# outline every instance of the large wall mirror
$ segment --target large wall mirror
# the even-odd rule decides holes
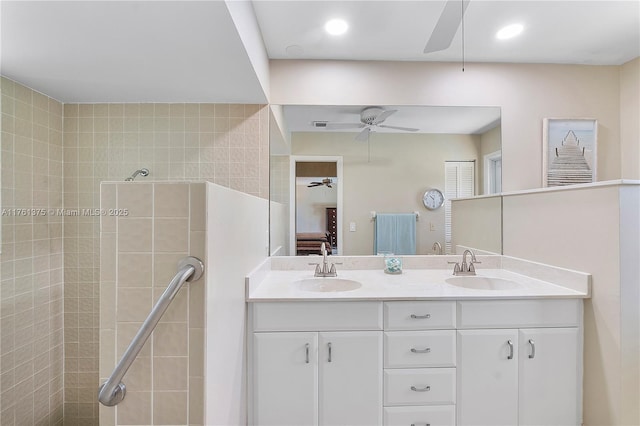
[[[501,113],[499,107],[453,107],[388,105],[380,106],[348,106],[272,105],[270,131],[270,254],[275,255],[300,255],[317,254],[323,241],[333,255],[377,255],[383,215],[415,216],[415,236],[413,252],[399,253],[423,255],[456,252],[456,245],[469,245],[476,249],[501,254],[501,202],[499,194],[501,190]],[[455,205],[453,216],[450,199],[476,197],[471,204],[463,205],[465,214],[456,216]],[[435,189],[442,193],[445,200],[441,206],[436,200],[424,201],[425,193]],[[474,235],[468,242],[455,232],[456,219],[465,233]],[[474,217],[478,222],[478,234],[474,230]],[[482,233],[490,238],[475,238]],[[439,195],[433,192],[426,197]]]

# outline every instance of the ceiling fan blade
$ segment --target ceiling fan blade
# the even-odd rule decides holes
[[[371,129],[368,127],[367,127],[358,134],[355,138],[356,141],[360,142],[364,142],[368,140]]]
[[[381,113],[373,120],[372,124],[376,124],[381,123],[387,119],[390,116],[396,112],[398,111],[396,110],[386,110]]]
[[[363,128],[365,125],[362,123],[327,123],[326,127],[324,128],[329,129],[346,129]]]
[[[378,127],[385,128],[400,130],[404,131],[415,132],[419,130],[420,129],[414,128],[403,127],[386,125],[380,124],[382,125],[378,125]]]
[[[454,37],[457,32],[465,12],[470,0],[448,0],[437,22],[424,50],[424,53],[431,53],[447,49],[451,44]]]
[[[323,185],[323,183],[317,182],[312,182],[306,187],[315,187]]]

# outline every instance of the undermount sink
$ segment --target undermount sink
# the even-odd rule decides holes
[[[468,289],[477,290],[507,290],[520,288],[521,285],[513,281],[499,278],[476,276],[457,276],[445,280],[445,282],[451,285]]]
[[[356,290],[362,286],[361,283],[353,280],[338,278],[328,277],[326,278],[312,278],[299,280],[294,282],[293,286],[299,290],[314,292],[340,292]]]

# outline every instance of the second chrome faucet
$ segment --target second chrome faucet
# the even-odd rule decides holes
[[[314,265],[316,266],[314,274],[314,277],[336,277],[337,273],[334,262],[329,268],[329,263],[327,259],[328,256],[325,243],[323,242],[320,249],[323,257],[322,266],[321,268],[320,263],[309,263],[310,265]]]
[[[466,249],[463,253],[462,263],[460,264],[457,262],[447,262],[454,265],[453,275],[459,276],[472,275],[476,275],[474,264],[482,262],[476,260],[475,254],[470,250]],[[467,264],[467,255],[471,255],[471,260]]]

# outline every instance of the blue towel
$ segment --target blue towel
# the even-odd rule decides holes
[[[416,251],[416,215],[412,213],[410,214],[377,214],[375,219],[374,240],[374,254],[388,252],[399,255],[415,255]]]

